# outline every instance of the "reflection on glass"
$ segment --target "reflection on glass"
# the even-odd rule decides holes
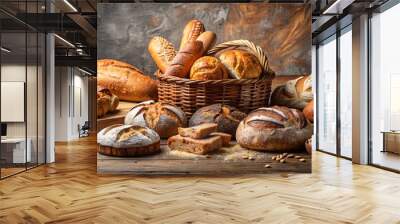
[[[397,5],[392,8],[380,14],[375,15],[372,19],[372,75],[371,79],[372,97],[371,101],[372,141],[372,163],[400,171],[400,134],[395,131],[400,131],[400,105],[399,101],[400,89],[400,66],[398,54],[400,51],[400,32],[393,27],[398,27],[398,21],[400,21],[400,5]],[[385,140],[382,132],[389,132],[386,136]]]
[[[30,144],[26,140],[26,134],[25,103],[26,74],[26,33],[22,32],[16,33],[1,33],[1,44],[11,51],[9,52],[2,51],[1,64],[1,122],[4,128],[1,143],[2,171],[1,169],[2,178],[25,170],[26,162],[30,162],[31,158]]]
[[[340,40],[340,70],[341,68],[340,77],[340,117],[341,125],[340,123],[341,131],[341,145],[340,149],[341,151],[341,155],[350,158],[352,157],[352,34],[351,30],[341,35]]]
[[[319,46],[318,51],[318,89],[318,104],[317,102],[318,110],[318,146],[320,150],[326,151],[332,153],[336,153],[336,42],[335,37],[332,37],[332,40],[324,44]]]

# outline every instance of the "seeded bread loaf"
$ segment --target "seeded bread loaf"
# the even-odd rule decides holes
[[[172,43],[171,43],[164,38],[159,36],[156,36],[151,39],[148,46],[148,50],[151,56],[159,69],[162,73],[165,73],[166,69],[172,61],[176,54],[177,53]]]
[[[186,25],[183,31],[182,37],[179,49],[180,50],[184,49],[182,48],[188,43],[186,42],[195,41],[205,30],[204,26],[202,22],[196,19],[192,19],[194,20],[190,20]]]

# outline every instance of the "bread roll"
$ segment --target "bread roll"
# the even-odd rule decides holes
[[[197,80],[212,80],[227,79],[228,77],[227,71],[223,64],[216,58],[211,56],[203,56],[195,61],[191,68],[190,73],[190,79]]]
[[[157,153],[160,152],[160,138],[158,134],[154,131],[148,128],[140,126],[134,125],[122,125],[118,124],[107,127],[101,130],[97,135],[97,141],[99,145],[98,150],[99,153],[111,156],[139,156]]]
[[[174,58],[171,63],[167,68],[165,74],[166,75],[175,76],[183,78],[187,78],[189,74],[189,72],[193,64],[197,59],[201,57],[202,53],[203,46],[201,42],[199,41],[191,41],[186,44],[177,54]]]
[[[242,119],[246,118],[246,114],[240,111],[233,107],[227,105],[217,104],[207,106],[203,107],[197,110],[189,120],[189,125],[190,127],[205,123],[216,123],[218,126],[218,131],[230,134],[233,136],[235,135],[237,127]]]
[[[303,110],[303,112],[304,114],[308,121],[309,120],[312,124],[314,120],[314,102],[312,99],[305,107]]]
[[[148,50],[155,63],[162,73],[165,73],[166,69],[176,55],[176,51],[172,43],[171,43],[164,38],[159,36],[156,36],[151,39],[148,46]]]
[[[144,75],[140,70],[135,67],[131,65],[117,60],[109,59],[103,59],[97,61],[97,84],[99,89],[107,88],[108,89],[122,100],[137,102],[152,99],[157,99],[157,82],[149,77]]]
[[[113,95],[109,89],[103,89],[97,92],[97,117],[102,117],[106,114],[110,112],[114,112],[117,108],[119,104],[119,99],[114,93]]]
[[[262,73],[262,68],[257,58],[252,54],[248,52],[241,50],[227,50],[220,54],[219,57],[220,60],[225,66],[228,70],[231,77],[237,79],[248,79],[259,78]]]
[[[178,134],[178,127],[187,127],[187,119],[183,111],[179,108],[169,104],[161,103],[156,103],[153,101],[148,101],[139,104],[133,107],[127,114],[125,118],[125,124],[133,124],[148,127],[154,130],[159,134],[161,138],[167,138],[173,135]]]
[[[206,31],[201,34],[200,35],[196,40],[202,42],[203,46],[203,48],[202,55],[203,55],[210,49],[215,45],[216,41],[217,38],[215,33],[210,31]]]
[[[312,136],[312,125],[309,126],[302,112],[296,109],[292,109],[285,107],[275,106],[271,107],[260,108],[253,111],[239,124],[236,134],[236,141],[243,147],[255,150],[266,151],[275,151],[286,152],[291,151],[304,150],[304,142]]]
[[[183,31],[182,37],[180,45],[179,50],[182,50],[184,46],[185,46],[187,42],[194,41],[198,38],[200,34],[204,32],[205,30],[203,23],[200,21],[195,19],[188,22]]]
[[[296,79],[290,80],[284,85],[279,86],[275,88],[271,96],[271,105],[275,105],[284,106],[301,110],[303,110],[306,105],[313,99],[312,87],[312,83],[311,76],[303,76]]]

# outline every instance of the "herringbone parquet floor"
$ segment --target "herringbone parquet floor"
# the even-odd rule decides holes
[[[237,177],[146,177],[120,176],[100,176],[96,174],[96,157],[95,140],[91,138],[78,142],[57,145],[57,163],[40,167],[22,174],[0,181],[0,223],[160,223],[211,223],[215,224],[228,223],[362,223],[380,224],[400,223],[400,175],[367,166],[352,165],[349,161],[340,159],[321,153],[313,153],[313,174],[290,174],[248,175]]]

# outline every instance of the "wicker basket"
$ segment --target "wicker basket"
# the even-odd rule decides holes
[[[238,79],[208,80],[204,81],[198,80],[193,80],[172,76],[166,76],[157,71],[157,76],[159,80],[158,94],[160,102],[172,104],[181,108],[189,117],[198,109],[205,106],[217,103],[234,106],[244,112],[247,112],[267,105],[271,94],[271,84],[275,74],[268,66],[268,59],[260,47],[247,40],[234,40],[217,45],[206,54],[210,55],[214,55],[221,51],[228,49],[234,49],[239,48],[253,53],[259,60],[263,68],[263,72],[259,79]]]

